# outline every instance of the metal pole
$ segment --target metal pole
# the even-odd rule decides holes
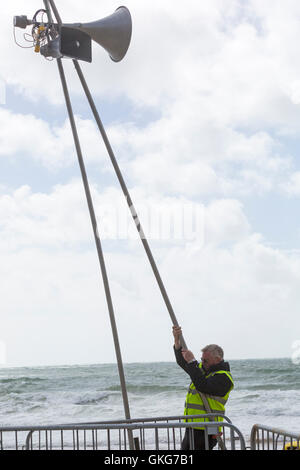
[[[121,386],[124,408],[126,419],[130,419],[130,412],[124,371],[120,347],[111,294],[109,284],[102,248],[98,230],[97,222],[87,176],[84,163],[79,139],[73,112],[64,71],[61,59],[57,59],[58,68],[62,85],[73,136],[85,191],[88,206],[94,234],[99,261],[102,274],[105,292],[109,313],[117,361]],[[62,22],[54,5],[53,0],[49,0],[50,2],[58,22]],[[130,449],[134,450],[132,433],[129,433],[129,441]]]
[[[47,12],[48,17],[49,21],[49,22],[53,23],[52,13],[49,5],[49,1],[47,0],[42,0],[44,1],[45,9]]]
[[[122,388],[125,407],[125,414],[127,419],[130,419],[130,416],[126,391],[124,374],[117,330],[114,313],[108,278],[99,234],[93,204],[86,172],[76,126],[65,77],[61,59],[57,59],[59,72],[63,88],[64,93],[71,126],[75,145],[81,172],[86,196],[91,220],[95,239],[98,256],[102,273],[106,297],[111,323],[113,335],[116,351]]]
[[[105,145],[120,184],[127,203],[143,245],[159,287],[164,300],[172,322],[174,326],[178,326],[178,322],[164,285],[157,267],[148,242],[145,235],[139,218],[126,185],[110,143],[95,104],[92,96],[80,66],[77,60],[73,60],[73,62],[84,90],[92,111]],[[181,343],[183,348],[187,349],[185,341],[183,337],[181,337]]]
[[[159,272],[157,267],[149,245],[143,230],[142,226],[123,177],[115,156],[104,127],[88,86],[80,66],[77,60],[73,60],[74,65],[77,72],[83,88],[97,124],[110,158],[129,208],[142,242],[150,263],[170,316],[172,322],[174,326],[178,326],[178,322]],[[198,391],[200,395],[207,413],[211,413],[211,409],[208,402],[206,395]],[[184,349],[188,349],[186,343],[182,334],[180,340],[181,344]],[[218,441],[221,448],[223,448],[223,443],[222,439],[218,437]]]
[[[55,4],[53,0],[44,0],[44,3],[47,4],[46,9],[47,11],[50,10],[49,4],[50,4],[57,21],[59,26],[63,25],[62,24],[62,21],[58,11]],[[50,14],[51,16],[51,13]]]

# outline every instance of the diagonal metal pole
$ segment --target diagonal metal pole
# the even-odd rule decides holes
[[[75,145],[86,197],[92,224],[97,251],[103,280],[106,298],[110,319],[114,343],[120,380],[125,415],[126,419],[131,419],[124,371],[122,358],[118,335],[113,306],[109,283],[98,228],[91,194],[81,148],[70,98],[65,75],[61,59],[57,59],[58,68],[63,90]],[[130,450],[134,450],[134,445],[132,431],[128,432]],[[53,10],[58,21],[61,21],[56,8]],[[50,0],[52,8],[54,2]]]
[[[143,245],[157,282],[171,319],[174,326],[178,326],[178,322],[163,282],[144,232],[139,218],[122,174],[107,135],[96,106],[80,66],[77,60],[73,60],[74,65],[80,80],[88,101],[102,137],[111,161],[118,179],[132,216]],[[202,400],[207,413],[211,413],[212,412],[205,394],[198,392]],[[185,350],[187,347],[183,334],[180,339],[181,345]],[[224,446],[222,439],[218,437],[218,441],[221,448]]]
[[[51,8],[52,10],[59,26],[63,25],[62,24],[62,21],[59,13],[56,6],[54,1],[52,0],[43,0],[45,5],[45,8],[47,12],[49,19],[53,18],[52,17],[52,15]]]
[[[43,1],[48,18],[50,23],[53,23],[53,21],[51,9],[49,5],[49,1],[47,0],[43,0]]]
[[[125,182],[115,156],[104,127],[92,96],[82,71],[80,66],[77,60],[73,60],[74,65],[89,103],[96,122],[103,139],[105,145],[118,179],[132,216],[146,253],[156,279],[171,319],[174,326],[178,326],[178,322],[163,282],[156,264],[136,210]],[[184,338],[181,336],[181,343],[184,348],[187,348]]]

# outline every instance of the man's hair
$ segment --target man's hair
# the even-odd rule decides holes
[[[215,344],[211,344],[206,346],[202,349],[202,352],[209,352],[214,358],[218,358],[223,359],[224,355],[223,349],[219,346]]]

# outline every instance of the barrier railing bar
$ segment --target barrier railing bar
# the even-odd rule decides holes
[[[152,443],[151,438],[155,437],[155,447],[157,450],[166,447],[171,447],[176,448],[176,442],[181,434],[182,429],[193,429],[196,423],[191,422],[187,423],[179,422],[148,422],[146,423],[104,424],[90,425],[58,425],[35,427],[28,429],[28,427],[23,427],[15,429],[6,427],[5,430],[0,429],[2,438],[2,448],[3,446],[3,432],[14,432],[16,437],[15,446],[19,449],[21,435],[27,432],[25,449],[28,450],[35,448],[49,450],[56,448],[67,448],[71,443],[71,448],[78,450],[87,448],[87,432],[91,432],[92,446],[93,449],[98,449],[100,440],[102,448],[111,448],[111,432],[116,431],[119,437],[118,448],[123,450],[128,448],[127,431],[138,430],[140,437],[140,446],[143,450]],[[219,422],[218,425],[224,429],[231,428],[232,444],[236,446],[233,437],[236,433],[240,442],[241,449],[245,447],[244,438],[238,429],[230,423],[226,422]],[[214,432],[215,427],[215,423],[211,422],[205,422],[200,424],[206,429],[206,443],[208,446],[208,436]],[[39,445],[35,444],[36,440],[33,438],[36,432]],[[107,443],[103,437],[103,432],[107,434]],[[70,431],[71,442],[68,441],[67,435]],[[145,432],[150,439],[147,443]],[[154,429],[154,435],[150,432]],[[114,440],[114,447],[116,443]]]
[[[290,441],[292,447],[294,441],[299,449],[300,434],[276,428],[264,425],[256,424],[252,427],[250,439],[250,446],[251,450],[260,450],[261,446],[263,450],[270,450],[271,444],[273,450],[278,450],[280,443],[284,449],[286,444]]]

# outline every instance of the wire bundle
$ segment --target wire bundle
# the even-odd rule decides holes
[[[33,26],[31,33],[32,34],[24,33],[23,37],[25,41],[31,43],[30,47],[18,43],[16,36],[15,29],[16,29],[14,26],[14,38],[15,42],[19,47],[24,48],[34,48],[35,52],[39,53],[41,47],[45,45],[53,39],[54,39],[58,36],[58,32],[54,24],[50,23],[48,18],[46,23],[44,20],[44,16],[46,15],[48,16],[47,11],[43,9],[39,9],[34,15],[32,21]],[[38,21],[38,16],[41,15],[40,21]]]

